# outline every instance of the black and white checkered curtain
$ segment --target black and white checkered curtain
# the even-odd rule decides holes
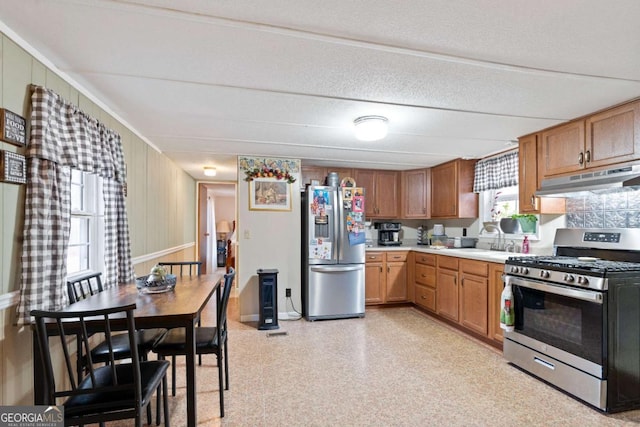
[[[106,287],[133,280],[134,274],[131,258],[129,237],[123,187],[126,179],[126,171],[120,136],[46,88],[34,86],[31,99],[30,138],[26,153],[28,161],[23,241],[20,301],[18,307],[18,324],[30,323],[30,311],[34,309],[53,310],[61,308],[65,302],[66,261],[70,230],[70,196],[71,168],[93,173],[103,177],[103,187],[105,211],[105,267],[104,275]]]
[[[475,166],[475,171],[473,191],[477,193],[488,190],[493,190],[518,185],[518,150],[478,161]]]

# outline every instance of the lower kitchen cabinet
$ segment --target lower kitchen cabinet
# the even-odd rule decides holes
[[[385,267],[384,262],[385,254],[382,252],[366,252],[365,263],[365,304],[384,304],[385,280]]]
[[[459,322],[459,301],[458,278],[458,258],[439,255],[437,258],[437,266],[436,275],[437,289],[436,298],[437,314],[455,322]]]
[[[436,255],[420,253],[414,253],[413,273],[414,283],[414,303],[432,312],[436,312]]]
[[[488,333],[488,262],[463,259],[459,261],[460,287],[460,324],[478,333],[486,336]]]
[[[488,303],[489,313],[489,338],[497,342],[503,343],[503,331],[500,327],[500,319],[499,312],[501,304],[501,296],[504,286],[503,276],[504,266],[503,264],[495,263],[488,263],[489,273],[489,299]]]
[[[404,251],[374,252],[366,251],[365,276],[365,303],[370,305],[377,304],[404,302],[408,302],[407,281],[407,265],[406,261],[408,252]]]

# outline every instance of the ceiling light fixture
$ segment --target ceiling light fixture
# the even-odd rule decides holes
[[[381,116],[373,116],[364,116],[354,119],[355,135],[358,140],[365,141],[374,141],[382,139],[387,135],[388,129],[388,118]]]
[[[216,174],[217,172],[215,167],[204,167],[204,175],[207,176],[211,177],[216,176]]]

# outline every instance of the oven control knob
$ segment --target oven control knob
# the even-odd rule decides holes
[[[573,275],[567,274],[564,277],[564,281],[567,282],[574,282],[575,278]]]
[[[550,276],[550,275],[549,271],[541,270],[539,274],[540,277],[543,278],[549,278]]]
[[[589,281],[587,277],[581,276],[579,276],[578,279],[578,283],[582,285],[588,285]]]
[[[515,266],[511,266],[510,271],[512,273],[519,273],[520,271],[519,267]]]
[[[522,273],[523,274],[528,275],[529,273],[529,269],[527,267],[523,267],[521,271]]]

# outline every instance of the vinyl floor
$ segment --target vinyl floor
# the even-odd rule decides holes
[[[640,410],[610,415],[603,414],[508,364],[497,350],[465,335],[412,308],[367,309],[365,318],[308,322],[304,320],[279,322],[281,335],[270,336],[267,331],[258,331],[255,324],[239,323],[236,298],[230,300],[230,329],[229,340],[230,390],[225,392],[225,418],[219,418],[217,370],[215,356],[203,356],[203,365],[197,367],[198,391],[198,426],[456,426],[640,426]],[[185,426],[186,403],[183,376],[184,358],[178,362],[177,396],[170,398],[172,427]],[[128,425],[113,422],[111,426]]]

